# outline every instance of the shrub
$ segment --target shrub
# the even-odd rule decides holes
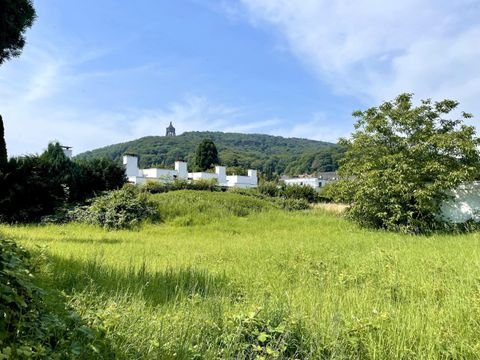
[[[215,191],[219,191],[220,189],[218,185],[218,181],[215,179],[208,179],[210,180],[204,179],[198,179],[200,180],[196,180],[191,183],[189,183],[189,187],[187,188],[194,190],[202,190]]]
[[[154,181],[148,180],[145,184],[141,185],[141,190],[153,194],[164,193],[173,190],[174,185],[173,184],[173,183],[168,182]]]
[[[334,201],[335,199],[335,195],[333,190],[331,189],[335,186],[334,185],[335,182],[332,182],[328,183],[324,186],[320,188],[320,190],[317,194],[317,201],[323,203],[329,203]]]
[[[148,194],[139,190],[135,185],[130,184],[126,184],[122,189],[109,192],[104,195],[97,198],[88,206],[75,209],[71,214],[73,219],[79,221],[102,226],[106,229],[130,229],[135,227],[145,220],[159,220],[159,213],[157,204],[151,200]]]
[[[283,192],[284,196],[288,199],[298,199],[296,200],[302,199],[310,203],[316,202],[317,193],[315,189],[309,186],[304,186],[296,184],[292,184],[284,187]]]
[[[258,186],[258,192],[261,194],[272,197],[276,197],[280,195],[281,191],[281,190],[275,182],[267,181],[262,181]]]

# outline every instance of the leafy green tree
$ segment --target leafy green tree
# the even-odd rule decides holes
[[[59,173],[65,173],[67,168],[72,167],[72,162],[65,154],[63,147],[58,142],[50,143],[45,151],[41,154],[40,159],[50,164],[52,170]]]
[[[73,161],[65,155],[63,148],[58,142],[49,144],[47,150],[39,157],[49,167],[49,177],[56,183],[60,184],[65,191],[65,202],[81,202],[102,192],[121,188],[127,181],[124,167],[112,160],[103,158],[99,159]]]
[[[8,161],[8,159],[6,145],[4,133],[4,128],[2,116],[0,114],[0,171],[4,168]]]
[[[204,139],[198,146],[195,155],[195,164],[196,168],[200,171],[204,171],[210,169],[215,165],[219,164],[219,160],[218,153],[217,149],[213,141],[209,139]]]
[[[364,226],[406,232],[427,232],[447,225],[438,216],[442,201],[447,198],[446,191],[474,178],[478,170],[480,157],[478,148],[480,140],[475,134],[475,127],[464,125],[463,120],[473,116],[463,112],[460,119],[453,120],[446,118],[449,113],[457,108],[458,102],[451,100],[435,102],[424,100],[416,108],[412,103],[412,94],[401,94],[394,101],[385,102],[378,107],[373,107],[365,111],[357,111],[353,113],[357,120],[351,139],[341,141],[347,148],[345,158],[339,170],[339,174],[342,180],[336,183],[331,190],[337,200],[348,202],[351,206],[348,215]]]
[[[34,8],[31,0],[0,0],[0,65],[5,61],[10,59],[10,58],[19,56],[25,44],[25,39],[24,35],[27,28],[31,27],[36,16]]]

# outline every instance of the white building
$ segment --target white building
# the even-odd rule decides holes
[[[66,157],[69,157],[67,158],[72,159],[73,155],[72,147],[68,146],[62,146],[61,144],[61,147]]]
[[[319,189],[322,185],[319,178],[288,178],[283,180],[287,186],[290,185],[294,185],[309,186],[315,189]]]
[[[282,179],[287,186],[296,184],[297,185],[305,186],[309,186],[317,190],[324,186],[329,182],[337,180],[337,176],[335,172],[328,172],[326,173],[322,173],[317,177],[311,177],[307,176],[292,178],[284,178]]]
[[[136,184],[142,184],[149,180],[168,182],[178,179],[189,180],[207,180],[216,179],[219,186],[246,188],[253,188],[257,187],[257,170],[248,169],[248,176],[240,176],[236,175],[226,176],[226,166],[215,166],[215,173],[201,172],[194,172],[188,173],[186,162],[176,161],[174,170],[154,168],[144,169],[139,169],[138,164],[138,157],[134,155],[124,155],[123,162],[129,182]]]

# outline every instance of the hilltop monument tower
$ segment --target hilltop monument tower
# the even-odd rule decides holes
[[[166,129],[166,135],[164,136],[176,136],[175,132],[175,128],[173,126],[171,121],[170,124]]]

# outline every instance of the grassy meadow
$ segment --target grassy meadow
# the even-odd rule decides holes
[[[134,231],[106,231],[97,227],[78,224],[34,226],[0,226],[0,232],[34,252],[42,265],[36,280],[46,288],[59,290],[64,293],[69,303],[88,325],[104,332],[115,358],[124,359],[282,359],[480,359],[480,233],[423,237],[362,230],[335,214],[319,208],[298,212],[279,211],[266,201],[233,193],[215,193],[195,191],[178,191],[153,196],[158,201],[162,223],[146,224]]]

